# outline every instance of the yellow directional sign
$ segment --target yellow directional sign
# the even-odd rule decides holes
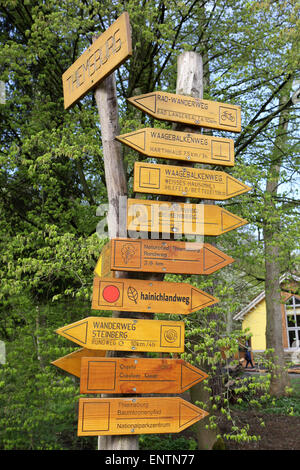
[[[103,358],[107,351],[97,350],[93,350],[82,348],[78,350],[71,353],[50,363],[73,375],[80,377],[81,366],[81,362],[82,358],[86,357],[87,358],[91,356],[95,357],[99,357]]]
[[[225,200],[244,193],[252,188],[237,180],[225,172],[208,170],[195,168],[191,168],[135,162],[134,167],[134,192],[159,194],[219,200]]]
[[[78,427],[78,436],[133,434],[174,433],[182,431],[196,422],[206,417],[209,413],[178,397],[162,397],[156,398],[151,397],[135,398],[79,398],[79,404]]]
[[[128,99],[130,103],[139,109],[159,120],[163,120],[184,123],[196,126],[225,130],[233,132],[241,132],[241,110],[240,106],[205,100],[188,96],[173,94],[161,91],[150,93],[132,97]]]
[[[172,352],[184,352],[184,322],[178,321],[167,321],[136,319],[99,317],[89,317],[58,329],[56,333],[88,349],[126,351]]]
[[[176,202],[145,200],[128,198],[127,203],[127,229],[130,235],[136,232],[144,232],[191,235],[202,235],[217,236],[242,226],[248,223],[247,221],[221,207],[214,205],[180,203]]]
[[[179,314],[188,314],[217,303],[218,299],[187,283],[182,283],[158,281],[133,279],[111,279],[94,277],[94,281],[92,303],[92,309],[97,310],[111,310],[133,312],[145,312]]]
[[[108,244],[106,244],[102,249],[101,253],[95,268],[94,273],[98,276],[104,278],[114,278],[115,276],[115,272],[111,271],[110,264],[110,249]]]
[[[116,238],[110,240],[105,246],[107,255],[108,263],[111,270],[117,271],[154,272],[188,274],[201,274],[208,275],[226,266],[234,261],[231,257],[225,254],[212,245],[207,243],[185,242],[169,240],[136,239],[124,238]],[[166,285],[170,285],[173,290],[172,284],[168,283],[160,283],[154,287],[160,289]],[[101,267],[98,271],[98,262],[94,272],[101,278]],[[125,284],[134,282],[125,280]],[[137,281],[142,287],[142,281]],[[178,289],[174,286],[174,292]]]
[[[228,139],[170,130],[166,129],[148,128],[144,128],[139,130],[125,134],[117,136],[116,139],[143,154],[150,157],[164,158],[219,165],[230,166],[234,166],[234,140]]]
[[[74,62],[62,76],[64,96],[64,108],[68,108],[98,84],[124,62],[128,57],[132,56],[131,36],[128,12],[124,12],[104,33],[100,35],[96,41]]]
[[[83,357],[81,361],[80,386],[80,393],[99,393],[114,394],[119,393],[124,394],[171,393],[180,394],[187,390],[191,387],[209,377],[205,372],[181,359],[157,358],[120,358],[112,357],[108,358],[90,357]]]

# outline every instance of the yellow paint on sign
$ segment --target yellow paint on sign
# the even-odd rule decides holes
[[[172,321],[146,320],[118,318],[96,317],[89,317],[58,329],[56,333],[88,349],[127,351],[172,352],[184,352],[184,322]]]
[[[193,312],[212,305],[218,302],[218,299],[187,283],[180,283],[148,280],[132,279],[111,279],[94,277],[92,304],[92,309],[99,310],[111,310],[133,312],[145,312],[177,314],[189,314]]]
[[[205,100],[188,96],[173,94],[161,91],[156,92],[150,93],[132,97],[128,99],[129,103],[157,119],[162,120],[184,123],[196,126],[225,130],[233,132],[241,132],[241,110],[240,106]]]
[[[164,397],[154,398],[150,397],[144,398],[139,397],[135,398],[79,398],[78,433],[79,436],[132,434],[175,433],[182,431],[196,422],[206,417],[209,413],[178,397]]]
[[[129,235],[136,235],[136,232],[145,232],[186,235],[202,235],[217,236],[242,226],[248,223],[247,221],[221,207],[214,205],[192,204],[173,202],[136,199],[127,199],[127,228]]]
[[[131,33],[128,13],[124,12],[83,54],[74,62],[62,76],[64,97],[64,108],[68,108],[103,80],[125,61],[128,57],[132,56]]]
[[[219,200],[225,200],[244,193],[252,189],[224,172],[194,168],[190,168],[135,162],[134,167],[134,191],[142,193],[159,194]]]
[[[234,141],[231,139],[221,138],[196,134],[163,129],[151,128],[146,128],[135,131],[115,137],[116,139],[143,154],[150,157],[154,157],[178,160],[228,166],[234,166]]]

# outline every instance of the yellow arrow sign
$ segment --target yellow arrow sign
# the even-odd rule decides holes
[[[141,394],[154,393],[172,393],[179,394],[205,379],[209,376],[198,368],[180,359],[126,358],[111,358],[83,357],[81,361],[80,393],[105,393],[109,394],[116,393],[126,394],[131,393]]]
[[[104,33],[100,35],[97,39],[66,71],[62,76],[64,96],[64,107],[67,109],[103,80],[125,61],[128,57],[132,56],[131,35],[128,12],[124,12]]]
[[[252,189],[224,172],[194,168],[190,168],[135,162],[134,167],[134,191],[142,193],[159,194],[208,199],[221,200],[225,200],[244,193]]]
[[[162,397],[156,398],[149,397],[137,398],[79,398],[78,433],[79,436],[132,434],[175,433],[180,432],[208,415],[208,413],[179,397]]]
[[[82,348],[78,350],[71,353],[50,363],[73,375],[80,377],[81,365],[81,361],[83,357],[91,357],[89,356],[98,357],[104,357],[107,351],[97,350],[93,350]]]
[[[157,119],[162,120],[184,123],[196,126],[225,130],[233,132],[241,132],[241,110],[240,106],[205,100],[188,96],[173,94],[161,91],[156,92],[150,93],[132,97],[128,99],[131,104]]]
[[[107,258],[106,264],[108,264],[112,270],[119,271],[133,271],[190,274],[203,274],[208,275],[220,269],[233,262],[233,258],[230,257],[210,244],[206,243],[185,242],[170,240],[133,239],[127,238],[117,238],[109,241],[105,247],[105,251]],[[169,285],[173,289],[172,283],[160,283],[154,287],[160,289]],[[94,272],[101,278],[101,268],[98,262]],[[174,284],[174,293],[181,288],[180,284]],[[132,281],[123,281],[128,282],[132,285]],[[138,283],[143,281],[133,281]]]
[[[94,277],[94,281],[92,303],[92,309],[99,310],[112,310],[132,312],[145,312],[179,314],[188,314],[217,303],[217,299],[195,287],[185,283],[132,279],[111,279]]]
[[[228,139],[163,129],[151,128],[145,128],[136,131],[121,135],[116,137],[116,139],[141,153],[150,157],[154,157],[171,159],[228,166],[234,166],[234,140]]]
[[[127,199],[127,229],[130,235],[134,235],[137,232],[168,233],[188,235],[202,235],[217,236],[242,226],[248,223],[247,221],[221,207],[214,205],[192,204],[173,202],[136,199]]]
[[[58,329],[56,333],[88,349],[127,351],[171,352],[184,352],[184,322],[151,320],[129,319],[123,318],[89,317]]]

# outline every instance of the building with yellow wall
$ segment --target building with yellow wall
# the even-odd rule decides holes
[[[300,363],[300,297],[299,293],[300,281],[300,277],[283,275],[280,280],[282,302],[281,306],[282,322],[282,341],[284,350],[288,358],[296,363]],[[249,329],[251,335],[250,346],[255,359],[255,354],[265,351],[266,347],[266,312],[265,291],[263,291],[245,307],[233,317],[234,320],[242,321],[242,330]]]

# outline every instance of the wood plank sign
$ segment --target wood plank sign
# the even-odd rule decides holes
[[[145,128],[125,134],[116,137],[117,140],[145,155],[151,157],[163,158],[219,165],[230,166],[234,166],[234,141],[229,139],[207,136],[196,134],[163,129],[149,128]]]
[[[111,270],[120,271],[152,272],[208,275],[235,261],[232,257],[228,256],[209,243],[185,242],[169,240],[164,240],[116,238],[111,240],[106,246],[110,246],[110,266]],[[97,274],[97,266],[95,270]]]
[[[118,393],[122,394],[131,393],[141,394],[156,393],[169,393],[180,394],[187,390],[191,387],[207,378],[207,374],[181,359],[123,358],[110,358],[86,357],[81,359],[80,393],[97,393],[114,394]]]
[[[95,277],[93,286],[92,309],[97,310],[111,310],[133,312],[142,312],[168,314],[189,314],[219,302],[216,298],[187,283],[180,283],[148,280],[132,279],[111,279]]]
[[[104,33],[100,35],[97,39],[68,69],[62,76],[64,97],[64,109],[68,108],[103,80],[125,61],[132,54],[131,33],[128,13],[124,12]]]
[[[219,200],[225,200],[244,193],[252,188],[237,180],[225,172],[193,168],[178,167],[169,165],[163,165],[135,162],[134,167],[134,191],[141,193],[160,194],[189,197]]]
[[[156,352],[184,352],[184,322],[180,321],[167,321],[136,319],[99,317],[89,317],[58,329],[56,333],[88,349],[104,350],[131,351]]]
[[[178,397],[158,397],[160,398],[146,397],[144,398],[138,397],[136,398],[80,398],[79,403],[78,426],[78,436],[139,434],[170,433],[178,433],[201,419],[206,417],[208,413],[192,404]]]
[[[82,348],[78,350],[71,353],[50,363],[73,375],[80,377],[81,369],[81,361],[83,357],[87,358],[91,356],[95,359],[100,357],[102,358],[106,355],[106,351],[98,350],[93,350]]]
[[[240,106],[205,100],[188,96],[169,93],[160,91],[150,93],[128,98],[128,102],[137,108],[157,119],[188,124],[195,126],[225,130],[233,132],[241,132],[241,110]]]
[[[217,236],[242,226],[248,223],[247,221],[221,207],[214,205],[178,203],[178,202],[157,201],[128,198],[127,203],[127,229],[130,236],[138,232],[145,232],[186,235],[202,235]]]

